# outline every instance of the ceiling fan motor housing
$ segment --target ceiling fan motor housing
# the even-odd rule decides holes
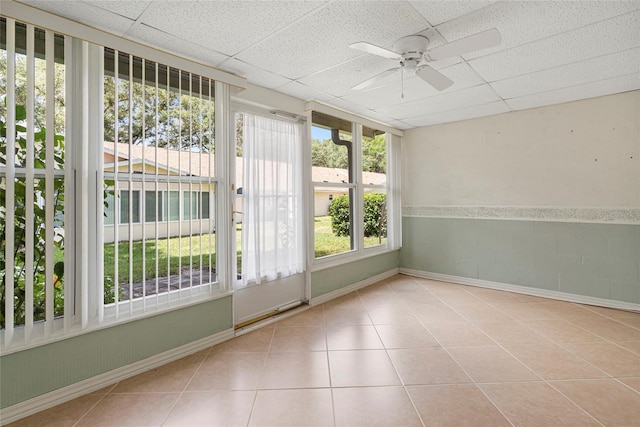
[[[396,41],[393,45],[393,50],[401,55],[404,60],[415,60],[420,61],[427,50],[429,42],[427,37],[419,35],[413,35],[404,37]]]

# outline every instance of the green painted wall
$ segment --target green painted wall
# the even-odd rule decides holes
[[[498,220],[403,217],[403,247],[401,251],[400,266],[406,268],[531,287],[640,304],[640,225],[634,225]]]
[[[2,378],[0,392],[0,407],[4,408],[37,396],[135,362],[225,330],[232,328],[232,297],[223,298],[141,319],[19,352],[0,357],[0,377]]]
[[[399,267],[399,251],[394,251],[337,266],[316,271],[311,274],[311,297],[314,298],[350,285],[370,278],[377,275]]]

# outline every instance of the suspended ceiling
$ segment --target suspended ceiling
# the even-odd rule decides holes
[[[405,129],[466,119],[640,89],[640,1],[385,1],[142,1],[84,0],[32,1],[21,2],[120,36],[133,40],[245,77],[249,82],[305,100],[316,100],[401,129]],[[428,37],[432,47],[491,28],[498,28],[503,38],[500,46],[429,64],[454,81],[454,85],[440,93],[416,77],[405,79],[402,99],[400,76],[368,90],[356,92],[351,87],[396,65],[393,61],[350,49],[348,44],[364,41],[389,49],[395,40],[406,35],[421,34]]]

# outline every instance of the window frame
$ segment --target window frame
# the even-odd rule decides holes
[[[321,104],[311,102],[306,104],[308,110],[321,112],[352,123],[353,158],[351,167],[355,168],[355,182],[350,184],[338,183],[315,182],[310,179],[308,205],[310,206],[308,216],[310,221],[309,234],[309,245],[311,268],[311,272],[342,265],[347,263],[398,250],[401,246],[400,189],[399,157],[400,153],[401,132],[390,132],[390,128],[350,114],[342,112]],[[314,225],[315,205],[315,190],[322,187],[343,188],[354,188],[355,199],[353,215],[356,219],[354,225],[353,232],[356,236],[355,246],[352,250],[317,258],[315,256],[315,229]],[[362,146],[363,130],[364,126],[385,131],[386,137],[386,183],[382,185],[364,184],[362,170]],[[387,196],[387,240],[384,244],[368,247],[364,247],[364,198],[365,188],[384,189]],[[313,166],[311,156],[309,156],[309,171]],[[310,119],[309,134],[315,123]]]

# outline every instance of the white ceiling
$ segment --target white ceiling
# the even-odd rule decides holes
[[[19,0],[24,3],[123,37],[156,47],[247,78],[251,82],[305,100],[316,100],[401,129],[454,121],[621,92],[640,89],[640,0],[626,1],[328,1],[186,1],[146,0],[127,1],[73,0],[44,1]],[[371,90],[354,92],[351,87],[395,65],[393,61],[347,48],[350,43],[365,41],[390,49],[394,41],[401,37],[414,34],[427,35],[432,47],[494,27],[500,31],[503,40],[500,46],[430,64],[454,81],[454,85],[440,93],[418,78],[405,80],[403,100],[399,77]]]

